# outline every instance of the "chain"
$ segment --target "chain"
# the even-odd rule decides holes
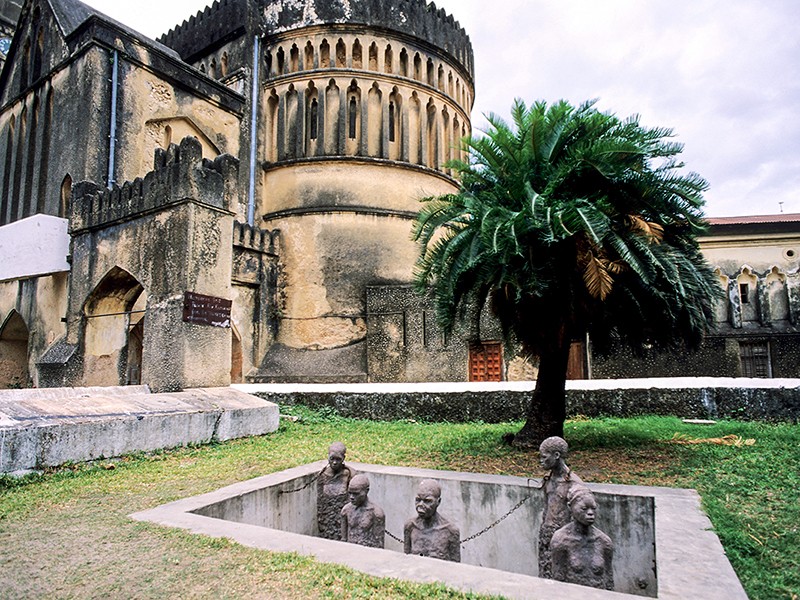
[[[401,539],[394,535],[388,531],[385,531],[385,534],[392,539],[402,544],[404,544],[404,540]]]
[[[532,495],[528,495],[517,503],[511,510],[491,524],[479,532],[459,542],[463,545],[483,535],[495,527],[523,506],[526,502],[532,498]]]
[[[526,502],[532,498],[532,495],[528,495],[522,499],[504,515],[477,533],[472,535],[465,539],[460,541],[460,544],[463,545],[478,538],[479,537],[485,534],[498,525],[507,518],[522,507]],[[405,542],[388,531],[385,531],[385,534],[392,539],[402,544]]]
[[[288,490],[280,490],[278,494],[287,494],[296,493],[305,490],[318,480],[324,472],[326,470],[323,468],[317,475],[306,484],[302,487],[294,489]]]

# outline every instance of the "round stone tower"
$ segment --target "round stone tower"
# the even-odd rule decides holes
[[[262,3],[265,68],[261,93],[260,146],[263,168],[258,204],[263,227],[281,230],[281,254],[285,275],[285,298],[277,341],[285,348],[301,350],[327,350],[351,347],[366,339],[365,296],[368,285],[409,285],[418,251],[409,234],[421,197],[451,193],[458,187],[445,165],[451,159],[462,157],[461,138],[471,133],[470,114],[474,96],[472,47],[468,37],[453,17],[422,0],[275,0]]]

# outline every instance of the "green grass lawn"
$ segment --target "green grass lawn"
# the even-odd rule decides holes
[[[541,477],[537,453],[516,451],[502,444],[501,435],[520,425],[380,423],[343,419],[295,407],[282,411],[302,416],[301,422],[283,421],[277,434],[199,448],[191,448],[72,467],[18,480],[0,478],[0,597],[7,598],[458,598],[474,597],[435,586],[424,586],[370,577],[293,554],[274,554],[130,520],[126,515],[177,499],[207,492],[229,484],[324,458],[329,442],[340,439],[348,445],[348,459],[359,462]],[[797,600],[800,594],[800,426],[726,422],[711,426],[690,426],[670,417],[668,418],[578,420],[567,423],[566,436],[572,447],[570,464],[586,481],[696,488],[735,569],[752,600]],[[676,433],[687,438],[714,438],[730,435],[756,440],[753,446],[682,445],[669,442]]]

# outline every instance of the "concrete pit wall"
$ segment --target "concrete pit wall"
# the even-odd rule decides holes
[[[478,538],[462,545],[462,563],[533,576],[538,576],[538,535],[543,509],[543,497],[539,480],[471,474],[437,473],[435,477],[442,487],[441,513],[460,528],[462,540],[477,533],[507,513],[523,499],[530,497],[521,507],[502,522]],[[653,498],[633,495],[615,495],[598,493],[598,526],[615,541],[614,573],[618,592],[656,597],[654,507]],[[258,489],[246,494],[234,496],[194,511],[198,515],[312,536],[317,535],[316,512],[317,489],[314,483],[303,489],[316,475],[306,475],[282,484]],[[382,468],[358,464],[353,468],[368,475],[371,484],[370,499],[385,510],[387,531],[402,539],[405,521],[414,516],[414,500],[419,483],[427,477],[412,469]],[[403,545],[387,536],[385,549],[403,553]]]
[[[441,513],[460,526],[462,540],[502,517],[522,499],[532,496],[522,507],[479,538],[462,544],[462,564],[398,553],[401,544],[388,538],[385,551],[314,537],[316,510],[316,476],[326,464],[321,461],[225,487],[210,493],[181,500],[130,516],[135,519],[179,528],[214,537],[223,537],[251,547],[277,552],[297,552],[377,576],[423,582],[440,582],[451,588],[514,599],[589,600],[648,596],[663,599],[746,600],[746,595],[706,517],[701,510],[699,496],[692,490],[597,484],[588,484],[598,498],[598,527],[608,533],[615,542],[615,592],[564,584],[531,576],[537,569],[537,542],[542,504],[541,480],[350,463],[351,468],[368,475],[371,482],[370,499],[385,509],[387,531],[401,538],[404,521],[414,516],[413,500],[419,480],[433,477],[442,485]],[[494,568],[502,563],[507,572]]]

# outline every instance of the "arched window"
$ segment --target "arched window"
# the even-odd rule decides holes
[[[372,71],[378,71],[378,49],[377,45],[374,41],[369,48],[369,69]]]
[[[227,52],[224,52],[221,58],[220,65],[220,73],[221,77],[226,77],[228,73],[228,62],[229,60]]]
[[[435,85],[434,76],[434,65],[433,60],[429,58],[427,62],[427,66],[426,70],[427,76],[427,81],[428,85],[433,86]]]
[[[390,100],[388,110],[389,111],[388,118],[388,122],[389,128],[388,132],[389,142],[395,142],[396,138],[396,110],[395,103]]]
[[[44,49],[44,30],[40,29],[38,33],[33,53],[32,76],[32,81],[38,80],[41,76],[42,72]]]
[[[391,45],[387,45],[385,50],[384,63],[384,69],[385,73],[393,73],[393,51]]]
[[[72,193],[72,178],[68,173],[63,180],[61,186],[59,208],[59,217],[65,218],[69,218]]]
[[[408,77],[408,54],[405,48],[403,48],[400,54],[400,75],[404,77]]]
[[[12,115],[9,122],[6,144],[2,193],[2,198],[0,198],[0,224],[5,224],[14,220],[13,217],[7,217],[10,203],[11,184],[13,157],[13,151],[15,132],[15,116]]]
[[[314,70],[314,49],[311,41],[308,41],[305,48],[304,55],[305,56],[304,65],[305,70]]]
[[[355,69],[361,69],[363,65],[363,61],[362,48],[360,41],[356,39],[353,44],[353,48],[352,67]]]
[[[267,159],[273,162],[277,160],[278,138],[278,118],[279,98],[275,89],[272,89],[266,101],[267,107],[266,113],[267,149]]]
[[[422,80],[422,60],[419,53],[415,53],[414,60],[414,78],[420,81]]]
[[[440,64],[438,71],[438,87],[442,92],[446,91],[444,71],[443,67]]]
[[[327,39],[323,39],[320,48],[320,68],[330,68],[330,46]]]
[[[265,63],[267,76],[275,75],[272,70],[273,66],[273,59],[271,51],[267,50],[265,54]]]
[[[346,57],[346,46],[343,40],[340,38],[337,43],[336,50],[336,68],[346,68],[347,64]]]
[[[355,96],[350,96],[348,104],[348,137],[351,139],[356,139],[357,135],[358,106],[358,104]]]
[[[277,75],[284,75],[286,63],[285,58],[285,53],[282,47],[278,49],[277,56]]]
[[[210,78],[216,79],[217,77],[217,63],[215,58],[212,58],[211,62],[210,62],[208,74]]]
[[[295,72],[299,71],[299,50],[297,45],[293,44],[290,50],[290,72]]]

